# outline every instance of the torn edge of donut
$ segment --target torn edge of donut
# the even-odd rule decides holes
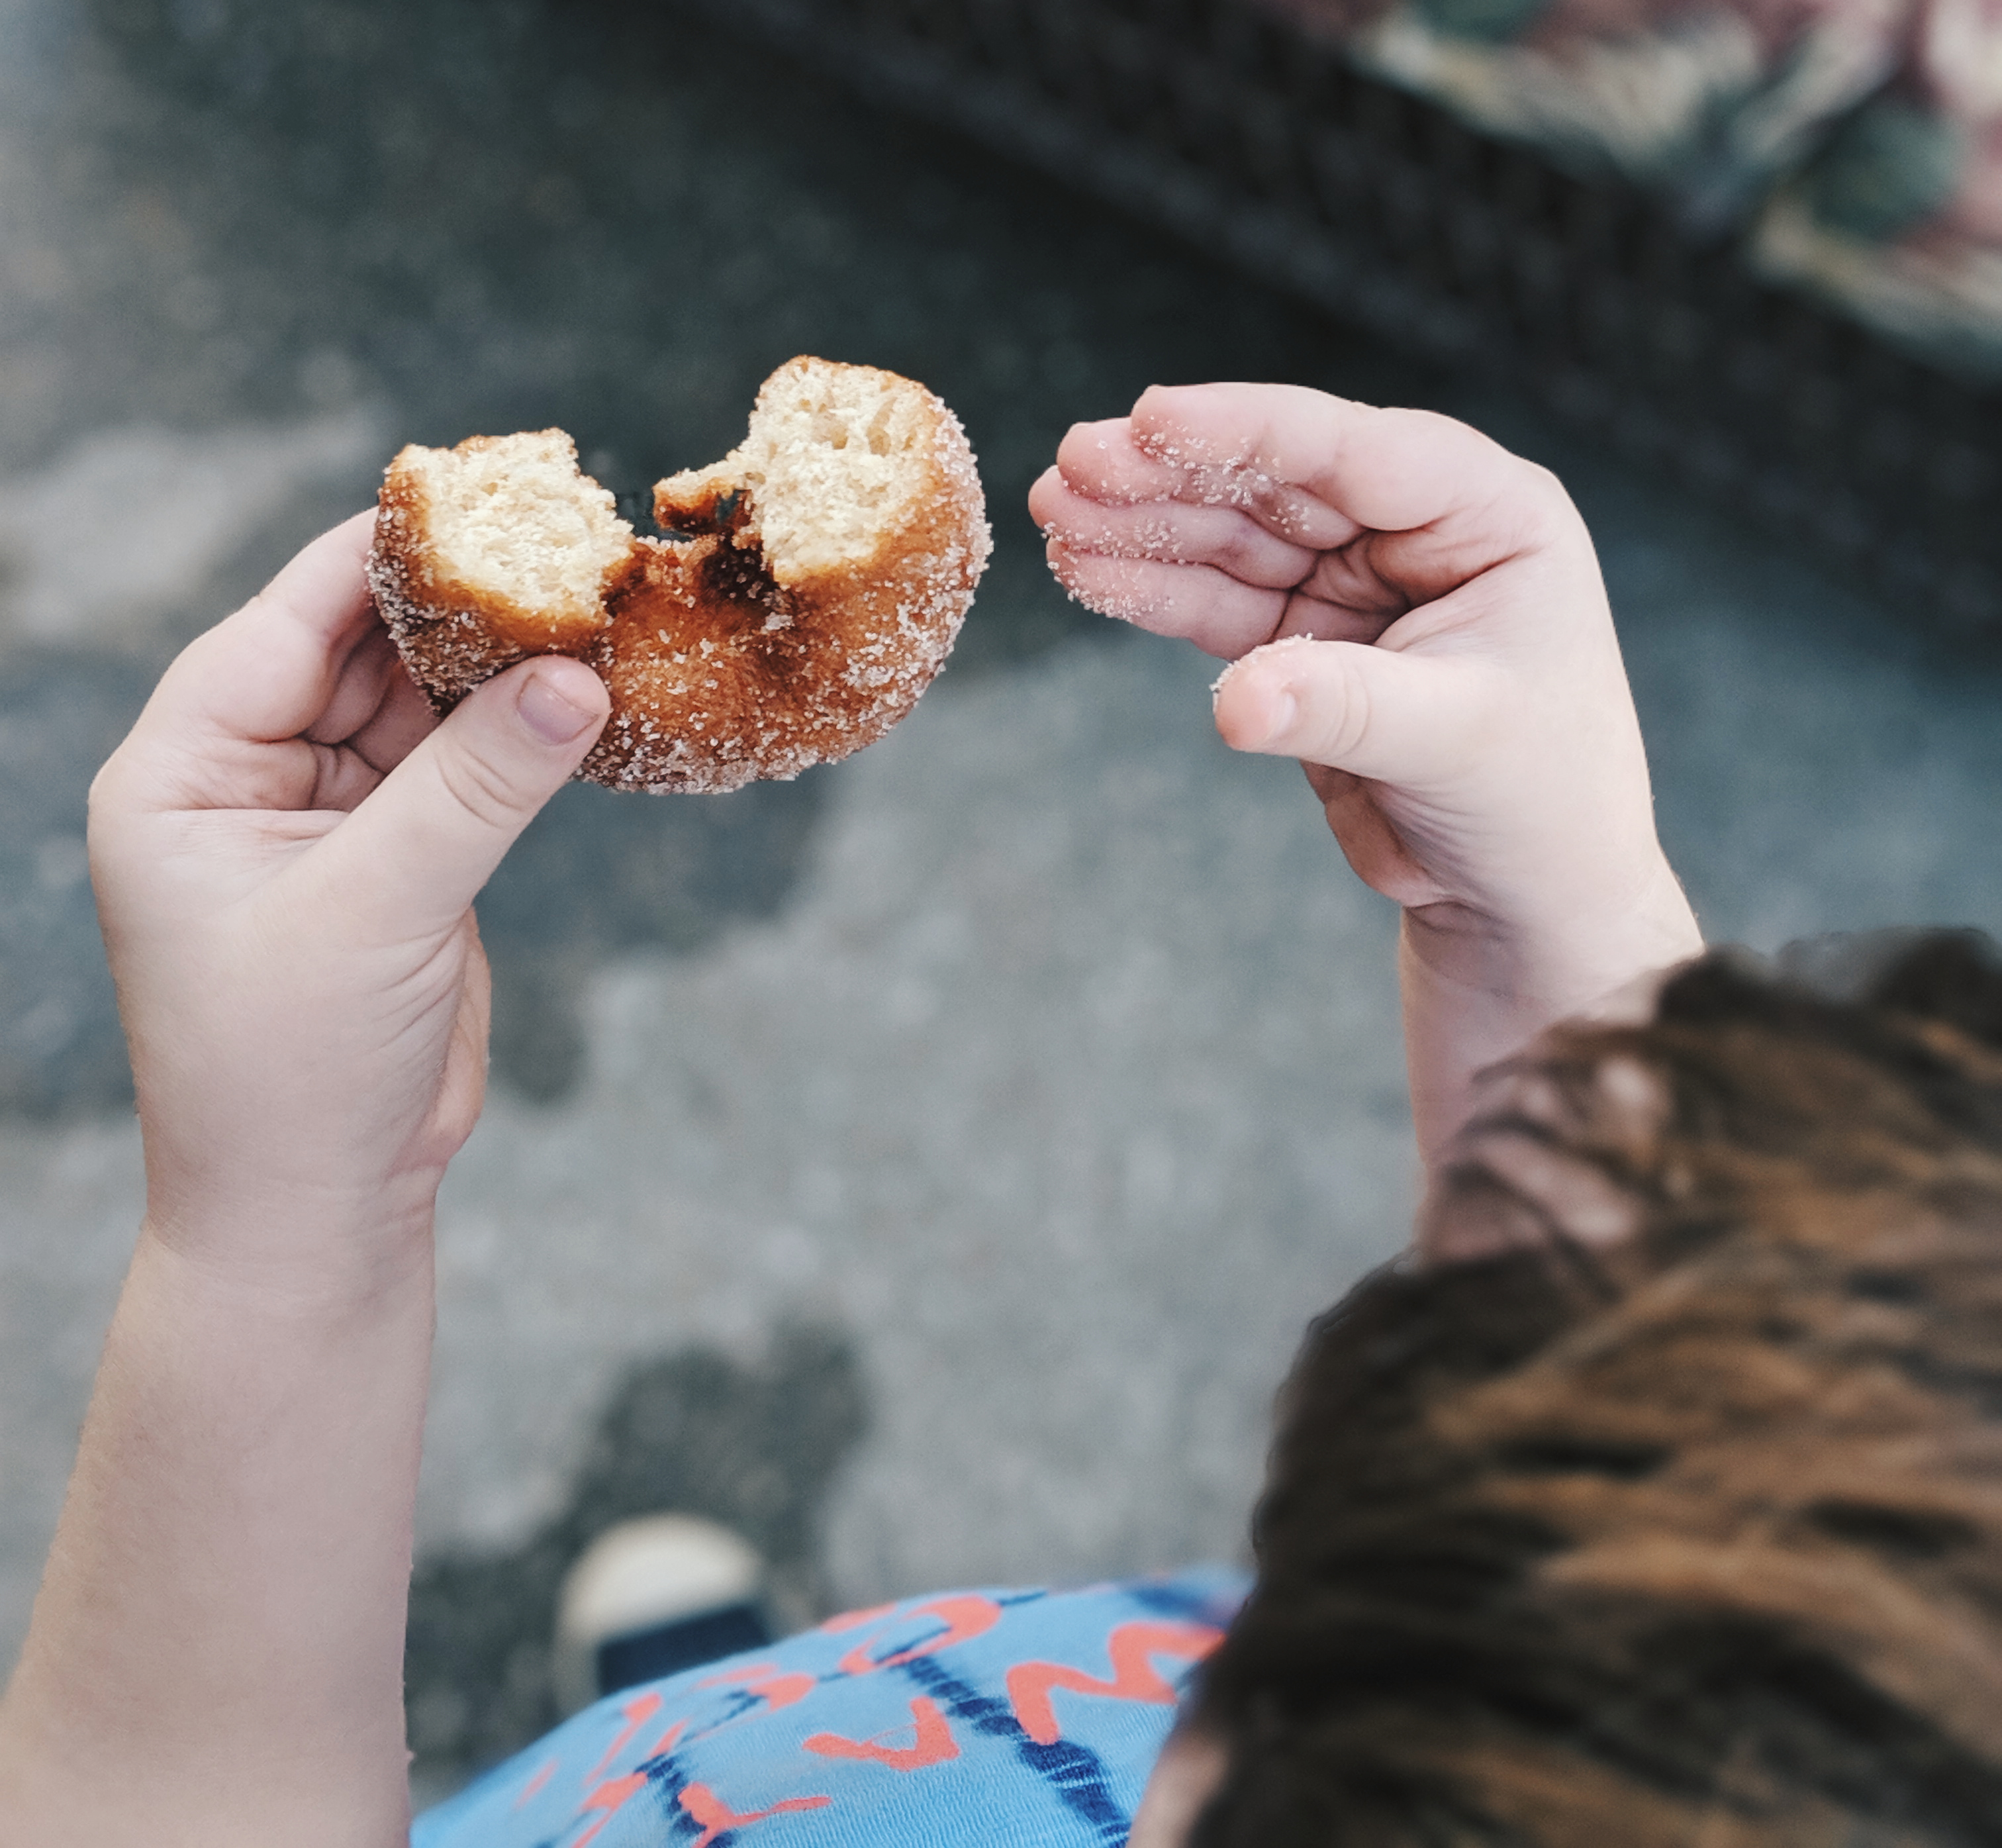
[[[574,442],[561,430],[469,438],[450,451],[409,446],[392,462],[385,481],[369,577],[407,667],[441,710],[490,674],[529,654],[560,650],[589,658],[612,688],[615,719],[584,773],[619,788],[718,789],[839,758],[877,737],[913,706],[949,653],[992,547],[977,470],[959,420],[925,386],[879,370],[800,357],[777,369],[761,392],[745,441],[720,462],[661,480],[653,495],[660,536],[637,535],[611,492],[579,469]],[[710,640],[744,657],[743,693],[702,703],[702,688],[664,685],[658,648],[647,663],[620,660],[619,609],[664,591],[689,623],[713,622]],[[839,685],[856,695],[838,715],[824,696]],[[807,601],[807,634],[793,622],[793,588]]]

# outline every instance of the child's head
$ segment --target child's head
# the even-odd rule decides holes
[[[1991,1843],[2002,1839],[2002,971],[1977,939],[1943,936],[1906,944],[1839,1002],[1712,957],[1673,981],[1647,1027],[1563,1030],[1495,1083],[1427,1208],[1443,1242],[1498,1254],[1435,1269],[1383,1272],[1315,1325],[1288,1390],[1257,1533],[1258,1589],[1206,1675],[1201,1721],[1228,1748],[1228,1772],[1192,1839],[1199,1848],[1456,1844],[1789,1845]]]

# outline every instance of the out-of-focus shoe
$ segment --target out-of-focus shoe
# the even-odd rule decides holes
[[[623,1522],[602,1532],[570,1567],[560,1592],[553,1660],[555,1692],[565,1714],[623,1688],[768,1643],[773,1634],[766,1607],[765,1564],[759,1553],[735,1532],[707,1519],[663,1513]]]

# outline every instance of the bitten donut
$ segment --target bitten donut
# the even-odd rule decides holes
[[[572,439],[560,431],[469,438],[450,451],[407,446],[390,465],[382,492],[368,574],[378,606],[413,677],[441,713],[492,674],[532,654],[571,654],[595,668],[611,692],[612,717],[579,774],[617,789],[720,792],[839,758],[878,738],[911,709],[950,653],[992,546],[978,473],[959,420],[922,385],[877,369],[800,357],[778,369],[761,389],[745,442],[719,464],[665,479],[654,490],[659,538],[637,536],[606,490],[579,471]]]

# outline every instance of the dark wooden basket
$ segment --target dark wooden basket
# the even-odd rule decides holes
[[[2002,391],[1916,360],[1828,307],[1755,277],[1732,240],[1700,238],[1657,200],[1618,184],[1581,180],[1526,149],[1467,128],[1438,106],[1351,70],[1325,45],[1243,0],[678,0],[722,25],[759,32],[827,71],[1161,224],[1343,317],[1436,357],[1506,371],[1562,417],[1814,546],[1843,570],[1860,570],[1897,596],[1914,622],[1969,640],[2002,640]]]

